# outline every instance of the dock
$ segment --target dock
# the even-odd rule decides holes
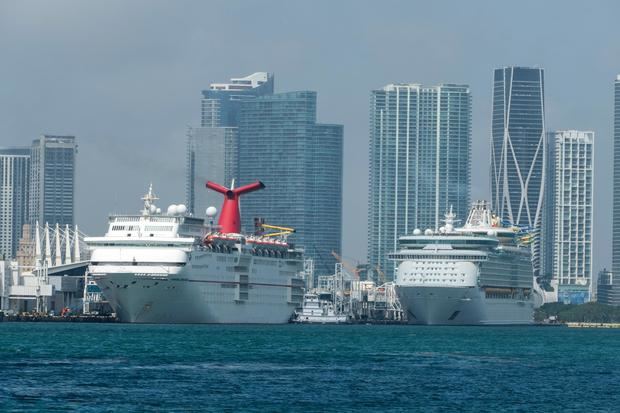
[[[114,323],[119,322],[117,318],[109,315],[80,315],[60,316],[56,316],[41,314],[28,314],[6,315],[0,314],[0,322],[53,322],[76,323]]]
[[[582,322],[569,322],[565,323],[565,325],[570,328],[600,328],[615,329],[620,328],[620,323],[602,323]]]

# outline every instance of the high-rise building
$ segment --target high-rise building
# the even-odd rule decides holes
[[[610,271],[604,269],[599,272],[599,276],[597,286],[597,301],[602,304],[620,306],[620,280],[616,277],[614,278],[614,274]]]
[[[203,91],[201,125],[203,127],[234,127],[238,126],[241,101],[254,98],[260,96],[271,95],[274,91],[274,75],[264,72],[258,72],[246,77],[238,78],[232,78],[230,83],[212,83],[208,89]]]
[[[553,209],[553,265],[552,274],[558,286],[558,301],[580,303],[590,300],[593,295],[592,253],[593,211],[593,155],[594,133],[570,130],[554,132],[554,159],[547,171],[555,175],[554,186],[546,189],[554,192],[553,203],[544,207]]]
[[[205,183],[209,180],[229,187],[234,179],[238,179],[237,162],[238,151],[237,128],[231,127],[203,127],[201,128],[190,128],[187,137],[186,199],[188,210],[196,216],[204,217],[206,208],[210,206],[220,207],[221,202],[221,195],[205,188]]]
[[[620,274],[620,74],[618,74],[614,83],[614,133],[613,184],[613,207],[612,230],[612,274]]]
[[[75,169],[77,149],[75,137],[71,136],[58,136],[44,135],[33,141],[31,149],[30,193],[29,220],[32,225],[38,220],[41,224],[46,222],[53,224],[58,223],[62,228],[66,225],[72,226],[74,222],[75,190]]]
[[[30,171],[30,148],[0,148],[0,260],[14,258],[17,250],[17,246],[22,233],[22,227],[27,222],[28,216],[29,185]]]
[[[541,223],[540,240],[541,245],[540,252],[540,260],[539,283],[548,286],[558,278],[553,276],[554,256],[554,238],[555,216],[555,184],[556,180],[555,159],[555,154],[556,144],[555,140],[556,132],[546,132],[546,170],[544,187],[545,188]]]
[[[490,177],[491,184],[492,207],[499,216],[515,225],[530,227],[534,231],[540,230],[542,223],[546,154],[546,142],[544,108],[544,69],[523,67],[506,67],[494,70],[493,105]],[[540,274],[540,240],[537,235],[533,244],[533,267],[535,275]]]
[[[238,178],[238,138],[239,114],[243,100],[251,100],[261,96],[272,95],[274,90],[274,75],[264,72],[258,72],[246,77],[238,78],[232,78],[229,83],[212,83],[208,89],[202,91],[201,122],[201,128],[193,128],[189,130],[187,140],[186,189],[186,199],[188,210],[198,216],[204,216],[206,207],[213,205],[219,207],[222,199],[219,195],[205,189],[206,180],[210,180],[226,186],[231,185],[233,179]]]
[[[316,92],[300,91],[263,96],[242,101],[239,126],[239,161],[238,165],[240,185],[260,179],[266,186],[265,190],[246,195],[241,204],[243,225],[246,231],[252,231],[255,217],[265,218],[265,223],[293,227],[297,231],[288,239],[305,248],[306,256],[314,259],[315,272],[319,274],[333,274],[335,260],[330,252],[341,253],[343,125],[316,124]]]
[[[417,84],[390,84],[379,90],[372,91],[370,113],[370,161],[368,227],[368,261],[374,270],[384,273],[389,280],[394,278],[394,265],[387,258],[388,253],[396,250],[398,237],[410,233],[415,229],[439,229],[444,215],[451,207],[459,219],[466,219],[470,204],[471,148],[471,94],[468,85],[444,84],[428,87]]]

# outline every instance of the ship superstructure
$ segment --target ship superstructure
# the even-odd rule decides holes
[[[282,238],[240,234],[239,196],[265,187],[259,182],[232,190],[208,181],[207,187],[223,194],[225,199],[217,226],[211,222],[205,226],[205,219],[187,215],[185,205],[171,205],[165,213],[154,205],[156,198],[151,187],[143,199],[144,207],[139,215],[110,215],[108,231],[104,236],[84,239],[92,250],[90,274],[100,288],[121,321],[148,323],[286,323],[301,304],[304,283],[299,274],[303,267],[303,250],[295,248]],[[218,212],[212,206],[207,211],[210,222]]]
[[[451,212],[446,215],[445,225],[438,230],[415,230],[413,235],[399,237],[399,250],[388,256],[397,263],[396,289],[399,299],[407,314],[409,323],[416,324],[530,324],[533,320],[533,274],[531,260],[531,235],[515,227],[502,225],[501,220],[492,214],[485,201],[476,201],[472,208],[464,226],[455,229],[455,215]]]

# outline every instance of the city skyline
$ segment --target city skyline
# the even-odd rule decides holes
[[[88,23],[95,16],[109,26],[121,3],[111,3],[106,10],[71,3],[43,4],[35,10],[26,6],[3,6],[2,39],[20,39],[19,50],[7,41],[8,63],[0,73],[14,80],[7,90],[12,99],[2,99],[2,146],[24,145],[43,132],[75,134],[80,137],[80,173],[78,180],[78,221],[89,234],[102,233],[107,213],[138,210],[140,195],[151,180],[166,203],[180,203],[184,198],[184,161],[186,125],[199,125],[196,91],[204,89],[210,81],[267,69],[279,77],[279,90],[311,89],[319,92],[319,117],[322,121],[344,123],[346,129],[345,146],[344,254],[362,261],[365,256],[365,212],[356,205],[366,205],[366,144],[368,136],[368,91],[391,82],[418,82],[430,85],[448,81],[470,84],[473,98],[472,161],[483,166],[472,171],[472,199],[488,197],[488,145],[490,137],[491,70],[509,63],[545,67],[548,129],[585,129],[597,132],[597,158],[602,166],[596,170],[595,182],[606,182],[611,170],[612,81],[620,69],[618,46],[612,42],[614,28],[611,18],[618,6],[609,2],[605,8],[567,7],[558,12],[564,21],[580,22],[584,16],[598,21],[585,39],[573,32],[560,34],[549,30],[549,16],[557,17],[557,6],[543,5],[534,17],[525,12],[536,3],[528,3],[496,22],[502,8],[489,2],[475,10],[465,5],[450,5],[451,13],[463,19],[434,27],[445,15],[446,5],[415,5],[416,10],[430,17],[424,24],[402,27],[400,37],[366,24],[376,19],[379,27],[389,21],[407,21],[374,5],[357,12],[360,23],[351,24],[347,33],[338,30],[336,22],[351,8],[346,5],[331,5],[324,32],[316,41],[303,21],[322,12],[327,3],[304,7],[270,3],[257,13],[267,16],[276,10],[291,17],[290,34],[285,40],[272,29],[260,24],[261,38],[246,42],[260,27],[247,18],[227,22],[239,30],[239,34],[227,38],[230,48],[203,41],[214,37],[224,27],[216,21],[207,27],[192,23],[186,12],[154,2],[151,6],[152,18],[184,22],[173,39],[197,39],[204,48],[199,54],[194,42],[181,49],[176,41],[158,41],[160,29],[152,31],[151,20],[119,25],[117,38]],[[611,263],[611,233],[603,228],[610,217],[611,194],[598,191],[594,224],[603,230],[595,232],[595,269]],[[51,58],[49,54],[38,55],[40,41],[60,59],[58,65],[48,65],[49,76],[19,76],[20,71],[27,73],[37,64],[15,64]],[[398,65],[376,65],[372,61],[387,61],[393,52],[413,40],[422,59],[406,58]],[[109,41],[118,48],[98,50],[96,55],[81,47],[74,32],[87,34],[96,42]],[[508,23],[523,20],[527,15],[531,28],[515,39],[503,29]],[[239,16],[240,5],[209,7],[210,14]],[[36,27],[26,24],[18,16],[31,16],[47,34],[42,40]],[[78,53],[80,64],[72,67],[62,62],[73,53]],[[139,15],[140,6],[122,6],[128,17]],[[258,46],[268,46],[282,53],[263,55]],[[86,98],[94,105],[92,112],[79,110]],[[63,12],[69,4],[81,14],[74,15]],[[405,13],[414,6],[394,2]],[[484,29],[465,29],[484,21]],[[580,58],[565,64],[578,51]],[[134,66],[117,63],[130,60]],[[25,99],[36,94],[39,100]],[[69,39],[64,47],[56,44]],[[306,15],[302,22],[295,16]],[[325,35],[334,41],[325,43]]]

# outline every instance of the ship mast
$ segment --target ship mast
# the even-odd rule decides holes
[[[153,187],[152,183],[150,183],[148,193],[146,194],[141,198],[144,202],[144,208],[142,211],[142,215],[146,216],[156,212],[156,206],[154,205],[154,201],[159,199],[153,192]]]

